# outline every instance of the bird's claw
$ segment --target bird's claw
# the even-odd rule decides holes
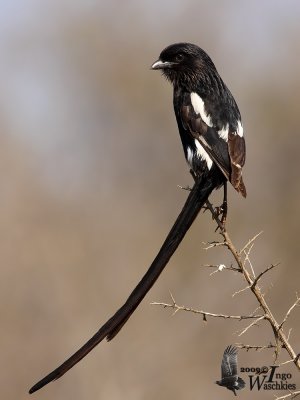
[[[202,207],[203,211],[203,213],[207,211],[208,210],[212,212],[212,219],[218,220],[217,221],[218,225],[215,231],[216,233],[219,229],[224,231],[227,217],[227,213],[228,209],[227,206],[227,202],[224,201],[222,205],[221,206],[213,207],[210,203],[205,205]]]
[[[215,230],[216,233],[219,229],[221,230],[225,230],[225,225],[226,225],[228,206],[227,208],[227,203],[225,200],[222,205],[218,207],[215,208],[215,212],[220,223],[220,226],[219,223],[217,227]]]

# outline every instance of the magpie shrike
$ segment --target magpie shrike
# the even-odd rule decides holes
[[[245,197],[246,191],[242,176],[242,170],[245,160],[245,144],[240,114],[234,98],[222,80],[209,56],[201,49],[195,45],[187,43],[172,44],[161,52],[159,59],[152,65],[152,70],[161,70],[166,78],[173,84],[174,92],[173,102],[176,118],[185,155],[195,182],[183,208],[154,260],[145,274],[122,307],[75,353],[57,368],[42,379],[30,389],[29,393],[33,393],[52,381],[57,379],[63,375],[83,358],[99,343],[105,338],[109,341],[114,338],[130,317],[158,278],[177,248],[213,190],[224,185],[224,196],[223,211],[226,216],[226,184],[228,180],[235,189]]]
[[[209,56],[198,46],[188,43],[178,43],[170,46],[163,50],[158,61],[153,64],[151,68],[162,70],[163,74],[173,85],[174,90],[173,99],[174,110],[186,159],[196,180],[200,177],[211,181],[212,189],[222,185],[228,180],[237,191],[246,197],[246,190],[242,177],[242,168],[245,162],[245,143],[240,113],[234,98],[218,73],[215,66]]]

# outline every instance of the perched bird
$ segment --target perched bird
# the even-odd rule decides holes
[[[228,346],[225,350],[223,356],[221,366],[221,374],[222,378],[220,381],[216,381],[216,384],[226,387],[229,390],[233,391],[233,392],[236,397],[236,390],[240,390],[245,387],[245,383],[243,379],[238,376],[237,350],[237,348],[233,346]]]
[[[180,135],[186,159],[191,169],[191,172],[195,179],[201,178],[210,183],[208,192],[202,195],[207,199],[211,191],[229,181],[237,191],[246,197],[246,190],[242,177],[242,168],[245,162],[245,143],[240,113],[237,105],[231,93],[219,75],[214,64],[208,55],[198,46],[188,43],[179,43],[170,46],[163,50],[158,61],[153,64],[151,68],[162,70],[163,74],[174,86],[173,104]],[[224,207],[226,208],[226,189]]]
[[[99,343],[105,338],[109,341],[115,337],[133,313],[158,278],[179,245],[212,191],[220,186],[224,186],[223,221],[225,221],[227,208],[226,189],[227,180],[231,183],[235,189],[245,197],[246,191],[242,178],[242,170],[245,160],[245,144],[240,114],[234,98],[222,80],[209,56],[201,49],[195,45],[186,43],[178,43],[170,46],[163,50],[158,60],[152,65],[152,69],[162,71],[164,76],[174,85],[174,107],[180,135],[186,158],[195,181],[194,185],[178,217],[166,238],[160,250],[146,273],[123,305],[80,349],[57,368],[42,379],[30,389],[29,393],[35,392],[50,382],[59,378],[83,358]]]

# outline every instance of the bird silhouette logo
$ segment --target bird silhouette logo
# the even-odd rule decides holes
[[[221,367],[221,380],[215,382],[220,386],[223,386],[232,391],[236,397],[236,390],[240,390],[244,388],[245,384],[244,380],[238,376],[238,368],[237,355],[238,351],[236,347],[230,345],[225,349],[222,360]]]

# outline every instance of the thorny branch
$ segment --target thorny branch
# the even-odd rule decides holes
[[[292,392],[288,394],[278,397],[277,396],[275,400],[293,399],[299,396],[300,395],[300,391],[294,391],[296,392]]]
[[[248,350],[252,349],[259,350],[273,348],[275,355],[275,361],[277,360],[280,349],[285,349],[291,358],[282,365],[292,361],[300,372],[300,355],[295,352],[289,341],[290,331],[287,336],[283,331],[283,327],[293,310],[300,305],[300,297],[296,293],[296,300],[287,312],[281,323],[277,322],[265,298],[259,285],[261,278],[279,264],[272,264],[256,276],[249,257],[255,241],[261,232],[248,241],[242,249],[238,250],[232,241],[226,227],[222,223],[217,212],[208,201],[206,207],[211,213],[216,223],[223,240],[207,243],[206,250],[220,246],[226,247],[230,252],[235,260],[235,264],[228,267],[224,265],[205,265],[205,267],[214,268],[214,272],[209,275],[225,270],[229,270],[241,273],[248,286],[233,294],[235,295],[245,290],[249,289],[253,294],[258,302],[258,306],[254,313],[250,315],[239,316],[211,313],[201,310],[196,310],[189,307],[181,306],[177,305],[172,294],[172,304],[156,302],[152,304],[161,306],[165,308],[173,308],[174,314],[180,311],[186,311],[202,315],[205,321],[210,317],[241,320],[244,319],[255,319],[248,326],[241,331],[240,336],[263,320],[267,321],[271,326],[274,337],[274,343],[264,346],[254,346],[242,344],[238,344],[238,347]],[[277,400],[284,399],[291,399],[299,395],[300,391],[297,391],[275,399]],[[254,314],[259,308],[261,311],[261,315]]]
[[[172,294],[170,293],[172,299],[172,303],[152,302],[151,305],[157,305],[161,306],[165,308],[171,308],[174,310],[173,315],[174,315],[179,311],[184,311],[191,312],[196,314],[200,314],[203,316],[203,320],[207,322],[207,317],[219,318],[228,319],[244,320],[245,319],[262,319],[265,317],[261,315],[242,315],[238,316],[234,315],[218,314],[195,309],[188,307],[183,306],[179,306],[176,302]]]
[[[298,305],[299,305],[300,299],[297,294],[295,303],[290,308],[287,312],[286,315],[281,323],[277,322],[258,284],[263,275],[277,266],[273,264],[270,266],[256,277],[254,276],[254,272],[250,273],[247,268],[247,261],[250,266],[252,271],[252,266],[249,259],[250,252],[253,246],[253,244],[258,235],[253,238],[240,250],[235,247],[225,226],[222,225],[218,215],[210,203],[208,203],[208,207],[220,230],[220,233],[223,238],[222,244],[229,250],[235,259],[238,271],[242,274],[247,283],[247,286],[252,292],[256,298],[263,313],[263,319],[267,320],[271,326],[274,336],[276,345],[275,350],[275,360],[277,359],[280,347],[285,348],[291,359],[300,371],[300,363],[299,358],[289,342],[288,338],[283,331],[283,326],[293,309]],[[255,324],[251,323],[242,333],[243,333]],[[259,322],[260,318],[255,321]]]
[[[252,285],[255,286],[258,282],[261,277],[272,269],[278,266],[280,264],[276,263],[278,264],[272,264],[260,273],[255,279]]]
[[[251,345],[240,343],[236,343],[235,345],[237,348],[244,349],[247,351],[252,350],[259,351],[267,349],[274,349],[277,347],[272,343],[267,344],[269,345]]]

